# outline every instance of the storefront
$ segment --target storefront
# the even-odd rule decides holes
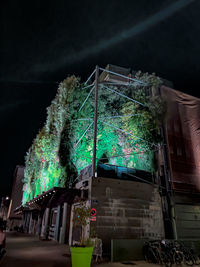
[[[71,210],[71,206],[73,202],[75,197],[80,198],[81,194],[80,190],[74,189],[68,189],[55,187],[50,190],[46,192],[29,202],[23,207],[18,208],[17,212],[21,211],[23,214],[23,231],[26,233],[39,235],[43,239],[50,239],[55,240],[61,243],[68,243],[69,233],[70,220]]]

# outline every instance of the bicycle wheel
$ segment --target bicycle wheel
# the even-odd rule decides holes
[[[149,246],[148,245],[144,245],[143,248],[143,254],[144,260],[148,262],[149,260],[148,256],[148,252]]]
[[[195,265],[200,265],[200,256],[199,255],[195,255],[194,257],[195,261]]]
[[[145,261],[150,262],[148,263],[153,262],[155,263],[156,259],[155,261],[155,255],[151,247],[147,246],[146,245],[143,249],[143,254]]]
[[[150,262],[155,263],[159,263],[159,259],[158,259],[156,254],[153,248],[149,248],[148,252],[148,256],[150,260]]]
[[[176,262],[176,265],[180,265],[183,261],[183,254],[181,252],[177,251],[176,251],[173,256],[173,260],[175,264]]]
[[[195,260],[192,254],[188,253],[184,255],[184,263],[189,266],[193,266],[195,264]]]
[[[160,264],[165,266],[166,267],[171,267],[172,266],[172,262],[171,258],[167,253],[163,252],[161,252],[161,260]]]

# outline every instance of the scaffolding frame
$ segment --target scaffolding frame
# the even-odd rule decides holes
[[[94,123],[93,140],[93,145],[92,168],[92,176],[94,179],[96,170],[96,166],[97,136],[97,126],[99,121],[127,135],[133,136],[137,139],[150,144],[155,147],[159,147],[157,145],[146,140],[140,137],[134,135],[119,128],[105,122],[104,119],[109,117],[102,117],[98,118],[98,95],[99,87],[101,86],[107,90],[109,90],[123,98],[127,99],[135,104],[140,105],[144,107],[144,104],[118,91],[109,87],[110,86],[125,86],[125,87],[133,85],[141,85],[146,86],[151,85],[144,82],[134,78],[106,69],[102,68],[97,65],[86,81],[85,86],[81,89],[91,88],[89,92],[79,108],[79,112],[81,111],[94,90],[95,95],[94,104],[94,118],[83,118],[77,119],[74,121],[84,120],[89,122],[86,129],[77,142],[74,147],[74,150],[91,127]],[[117,82],[100,82],[99,79],[101,71],[115,76],[127,80],[127,82],[115,81]],[[139,114],[133,114],[125,116],[111,116],[110,118],[131,117],[136,116]]]

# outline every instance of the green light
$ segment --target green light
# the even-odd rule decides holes
[[[23,204],[46,191],[54,187],[65,187],[69,182],[71,177],[76,178],[81,169],[92,163],[93,139],[93,126],[83,135],[88,126],[92,122],[89,120],[76,120],[79,118],[92,118],[94,113],[94,95],[90,97],[80,112],[78,111],[88,93],[86,89],[82,89],[83,86],[76,77],[72,76],[62,82],[59,86],[57,94],[51,105],[47,110],[47,119],[43,129],[37,135],[26,157],[26,165],[24,183]],[[145,95],[145,89],[138,85],[129,88],[125,87],[120,88],[125,94],[143,103],[146,108],[142,108],[132,102],[128,102],[119,96],[114,94],[109,91],[99,87],[99,118],[106,117],[111,117],[106,119],[102,119],[98,121],[97,146],[97,161],[105,161],[110,164],[149,171],[154,171],[154,154],[151,143],[159,142],[159,136],[158,132],[159,124],[156,116],[163,103],[149,98]],[[146,82],[150,80],[152,86],[159,86],[161,80],[153,75],[142,75],[138,72],[138,79],[142,79]],[[127,135],[115,129],[119,128],[131,134]],[[123,115],[129,115],[136,114],[139,116],[132,117]],[[158,115],[162,115],[162,109]],[[121,115],[121,117],[117,118],[116,115]],[[142,138],[145,142],[135,136]],[[111,125],[117,128],[110,127]],[[114,115],[116,118],[112,119]]]

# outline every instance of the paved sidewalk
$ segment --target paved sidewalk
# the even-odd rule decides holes
[[[7,240],[6,249],[7,253],[0,264],[0,266],[4,267],[48,267],[54,267],[71,266],[71,259],[68,255],[69,255],[69,248],[65,245],[61,245],[54,241],[41,241],[37,236],[33,236],[25,234],[16,233],[7,233]]]
[[[129,262],[132,264],[128,264],[129,261],[125,261],[122,263],[109,263],[94,265],[97,267],[97,266],[102,267],[131,267],[135,266],[142,267],[159,267],[159,265],[146,263],[145,261],[133,261]]]
[[[66,245],[61,245],[54,241],[41,241],[37,236],[33,236],[25,234],[16,233],[7,233],[7,243],[6,248],[7,252],[0,264],[1,267],[62,267],[71,267],[71,260],[69,247]],[[99,264],[93,263],[91,267],[131,267],[135,265],[142,267],[153,267],[158,265],[149,264],[141,261],[139,262],[133,262],[133,264],[111,263],[103,263]]]

